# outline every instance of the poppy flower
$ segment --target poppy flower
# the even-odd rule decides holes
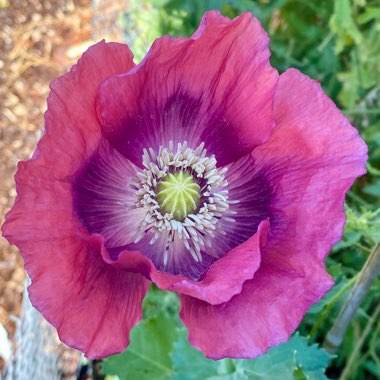
[[[343,197],[356,178],[365,173],[367,150],[357,131],[324,93],[320,85],[295,69],[289,69],[280,75],[269,63],[269,39],[257,19],[247,12],[232,20],[212,11],[205,14],[198,29],[191,38],[170,38],[165,36],[156,40],[142,62],[135,66],[131,52],[125,44],[101,42],[91,47],[70,71],[52,83],[45,120],[45,132],[31,160],[19,163],[16,176],[17,198],[3,225],[4,236],[19,248],[32,282],[29,293],[32,303],[58,331],[63,342],[82,351],[92,359],[121,352],[128,345],[130,330],[141,320],[143,299],[151,282],[162,289],[178,293],[181,305],[180,316],[189,331],[189,341],[209,358],[253,358],[290,337],[311,305],[319,300],[334,285],[324,266],[324,260],[331,247],[341,239],[345,221]]]

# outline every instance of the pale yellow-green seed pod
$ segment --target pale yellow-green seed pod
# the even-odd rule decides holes
[[[195,213],[199,205],[200,195],[200,187],[189,172],[185,171],[176,171],[165,176],[159,183],[156,190],[156,199],[160,207],[162,213],[167,213],[172,215],[175,220],[182,221],[185,219],[187,215]]]

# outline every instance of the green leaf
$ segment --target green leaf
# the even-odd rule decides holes
[[[267,354],[254,360],[239,361],[239,363],[243,363],[243,367],[247,374],[249,379],[265,380],[274,379],[272,380],[298,379],[319,380],[326,379],[325,370],[332,356],[316,344],[309,346],[307,338],[302,337],[297,333],[287,342],[269,350]]]
[[[358,21],[360,24],[364,24],[375,19],[380,19],[380,7],[373,7],[369,6],[365,9],[364,13],[358,16]]]
[[[286,343],[270,349],[266,354],[256,359],[250,360],[237,360],[227,359],[216,361],[205,358],[202,353],[191,347],[186,338],[186,332],[182,329],[178,336],[178,340],[174,345],[174,350],[171,356],[173,363],[173,374],[170,380],[284,380],[303,379],[316,380],[327,379],[324,373],[331,357],[327,352],[316,345],[309,346],[307,339],[296,334]]]
[[[345,228],[345,235],[349,234],[354,232],[359,233],[371,243],[371,245],[376,242],[380,241],[380,208],[374,211],[371,211],[364,208],[362,209],[360,214],[355,211],[346,205],[346,212],[347,220]]]
[[[142,322],[131,332],[131,343],[128,349],[124,353],[110,357],[104,360],[103,365],[103,372],[109,375],[117,375],[122,380],[138,379],[139,380],[161,380],[168,379],[172,371],[172,363],[169,354],[172,350],[174,341],[176,340],[177,332],[172,320],[162,313],[151,319]]]
[[[316,344],[309,346],[307,338],[301,336],[296,333],[288,343],[288,349],[294,348],[295,353],[295,357],[298,365],[298,369],[302,371],[306,379],[313,380],[318,380],[327,379],[325,371],[330,361],[333,357],[325,350],[321,348]]]
[[[217,373],[221,365],[221,361],[214,361],[205,358],[201,352],[193,348],[189,343],[187,339],[187,334],[185,329],[181,329],[179,333],[177,343],[175,341],[173,353],[170,355],[173,362],[173,366],[174,372],[170,380],[184,380],[209,379]]]
[[[164,291],[159,289],[154,285],[151,285],[150,290],[148,294],[145,298],[143,304],[144,319],[150,319],[154,318],[159,315],[164,314],[168,317],[172,319],[173,323],[177,323],[179,326],[179,321],[177,317],[179,310],[179,303],[178,296],[176,293]]]
[[[373,183],[365,186],[365,187],[363,190],[364,193],[377,197],[380,197],[380,180],[378,180]]]
[[[368,161],[367,163],[367,168],[368,172],[374,176],[380,176],[380,170],[375,168],[376,167],[373,167]],[[378,194],[380,194],[379,192]]]
[[[295,377],[293,375],[297,368],[297,364],[295,354],[295,350],[290,346],[290,341],[286,343],[273,348],[268,351],[268,353],[254,360],[241,360],[237,361],[237,366],[243,369],[247,377],[248,378],[254,380],[291,380]]]
[[[347,46],[353,43],[360,44],[362,40],[362,36],[359,30],[355,24],[352,15],[352,10],[350,0],[334,0],[334,13],[330,21],[330,26],[331,30],[337,34],[336,52],[339,53]]]

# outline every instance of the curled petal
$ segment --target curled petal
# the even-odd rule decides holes
[[[219,304],[230,300],[234,295],[239,294],[245,281],[253,278],[255,273],[259,267],[261,256],[260,252],[262,247],[265,243],[269,229],[269,225],[268,221],[264,221],[259,225],[257,233],[253,235],[250,239],[230,251],[227,255],[213,263],[200,281],[195,281],[180,275],[173,275],[169,273],[158,271],[150,260],[136,251],[125,251],[121,252],[116,260],[111,259],[107,251],[103,251],[103,256],[106,262],[110,263],[116,268],[143,273],[161,289],[173,291],[191,296],[205,301],[210,304]]]
[[[284,267],[272,265],[261,265],[253,280],[246,281],[241,292],[226,303],[218,305],[211,305],[203,301],[184,295],[180,296],[181,308],[180,314],[182,322],[186,325],[189,331],[189,340],[192,345],[202,351],[206,357],[214,359],[231,358],[254,358],[266,352],[269,347],[285,342],[298,326],[303,316],[312,304],[318,301],[332,286],[333,282],[322,266],[314,263],[310,264],[305,262],[301,272],[294,269],[290,266]],[[262,256],[266,257],[266,249]]]

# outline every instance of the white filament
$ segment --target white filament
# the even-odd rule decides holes
[[[201,251],[206,247],[210,247],[216,232],[225,235],[219,223],[221,219],[235,221],[229,216],[234,213],[229,209],[229,205],[237,202],[229,200],[225,175],[227,168],[218,169],[216,165],[217,161],[214,155],[207,157],[203,142],[194,150],[187,146],[187,142],[179,143],[176,149],[170,140],[168,148],[161,146],[157,155],[152,148],[144,150],[143,159],[144,169],[138,173],[132,185],[136,192],[136,207],[143,207],[146,211],[145,217],[139,225],[135,241],[135,244],[145,237],[148,232],[153,233],[149,244],[154,244],[165,230],[168,234],[164,256],[164,266],[168,261],[169,246],[179,238],[196,262],[202,261]],[[201,204],[196,213],[190,214],[182,221],[175,220],[172,214],[162,213],[156,198],[155,190],[160,180],[168,174],[175,171],[188,171],[201,185]]]

